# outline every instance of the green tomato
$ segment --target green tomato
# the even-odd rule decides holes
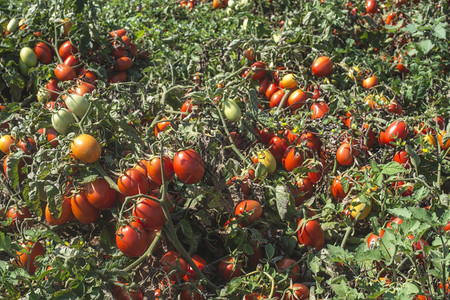
[[[51,96],[49,92],[44,88],[40,88],[37,94],[37,100],[40,102],[47,102],[51,100]]]
[[[234,100],[225,100],[223,104],[223,111],[226,118],[231,122],[237,122],[240,120],[241,116],[241,111],[239,107]]]
[[[19,70],[22,75],[26,77],[28,77],[29,73],[29,67],[21,60],[19,60]]]
[[[6,31],[7,30],[9,32],[13,32],[17,31],[18,27],[18,20],[16,18],[12,18],[14,19],[11,19],[7,25]]]
[[[75,94],[69,94],[65,100],[65,103],[72,113],[79,117],[83,117],[87,111],[89,107],[89,101],[83,96],[82,96]]]
[[[37,62],[37,57],[35,53],[32,48],[27,47],[25,47],[21,49],[20,54],[20,58],[28,67],[32,67],[36,66]]]
[[[64,108],[62,108],[52,115],[52,125],[57,132],[61,134],[65,134],[67,130],[71,124],[75,123],[75,120],[71,112]]]

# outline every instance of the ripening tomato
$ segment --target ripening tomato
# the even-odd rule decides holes
[[[304,158],[303,154],[294,147],[290,145],[285,151],[281,160],[283,165],[286,170],[286,171],[290,172],[296,168],[301,166],[304,162]]]
[[[98,219],[99,215],[99,210],[91,205],[87,199],[84,190],[76,194],[71,198],[71,206],[72,212],[76,219],[82,223],[87,224],[94,223]]]
[[[306,221],[306,223],[300,226],[302,219],[298,223],[299,230],[298,231],[298,237],[299,243],[303,245],[312,247],[318,250],[322,249],[324,245],[325,241],[325,237],[322,228],[317,220],[312,220]]]
[[[386,18],[385,23],[387,25],[391,25],[391,24],[395,25],[391,22],[395,19],[396,15],[396,12],[389,12]]]
[[[390,125],[389,125],[384,134],[384,144],[388,145],[392,147],[395,146],[390,142],[395,142],[396,138],[397,139],[405,140],[408,135],[408,131],[406,123],[403,121],[395,121]]]
[[[253,49],[249,48],[244,51],[244,57],[249,61],[253,61],[255,58],[255,53]]]
[[[270,141],[268,147],[269,145],[269,150],[272,154],[276,160],[277,162],[281,162],[284,153],[289,145],[287,139],[280,137],[274,136]]]
[[[272,95],[276,92],[280,90],[277,83],[273,82],[269,84],[268,85],[266,89],[265,94],[265,95],[267,99],[271,99]]]
[[[120,227],[119,228],[116,233],[116,242],[117,246],[122,253],[129,257],[138,257],[142,255],[146,251],[150,244],[150,240],[148,239],[147,232],[142,226],[140,222],[133,221],[128,224]]]
[[[87,199],[91,205],[98,209],[105,210],[103,209],[108,209],[113,206],[116,200],[117,193],[104,178],[98,178],[93,181],[85,184],[85,191]]]
[[[59,51],[60,56],[63,61],[69,56],[78,52],[77,48],[72,45],[70,41],[66,41],[60,46]]]
[[[227,257],[223,259],[222,259],[220,263],[219,264],[218,269],[221,274],[223,279],[226,281],[230,281],[232,278],[240,276],[242,273],[242,263],[240,262],[236,262],[236,259],[233,257]]]
[[[319,119],[323,117],[329,110],[329,108],[325,101],[318,101],[320,102],[316,102],[311,105],[311,110],[312,112],[311,119]]]
[[[201,156],[193,149],[186,149],[176,153],[173,160],[173,166],[175,173],[179,179],[183,182],[187,184],[194,184],[200,182],[203,177],[204,173],[204,165]]]
[[[345,193],[343,185],[340,180],[340,176],[339,176],[334,179],[331,187],[331,191],[333,196],[335,200],[339,201],[345,198],[347,195],[350,189],[350,188]],[[349,183],[349,187],[352,187],[351,186],[351,180]]]
[[[283,87],[287,89],[293,89],[297,87],[298,83],[294,75],[295,74],[288,74],[284,75],[281,81]]]
[[[20,209],[16,207],[18,206],[14,206],[8,209],[6,217],[12,220],[11,225],[12,227],[16,227],[16,225],[18,225],[22,222],[27,218],[32,218],[31,214],[27,207],[23,205]]]
[[[140,194],[146,194],[149,189],[149,184],[146,177],[139,171],[135,169],[128,169],[125,174],[118,178],[117,184],[121,193],[126,196],[132,196]]]
[[[191,258],[200,271],[204,271],[203,270],[207,264],[206,260],[202,257],[196,254],[192,254],[194,255],[191,255]],[[193,282],[197,279],[197,275],[192,267],[188,264],[187,268],[187,272],[183,279],[188,282]]]
[[[308,172],[308,176],[314,184],[318,183],[321,179],[322,177],[322,173],[323,165],[321,164],[317,165],[313,166],[315,167],[309,166],[308,165],[308,169],[311,169],[314,168],[318,170],[313,172]]]
[[[148,175],[156,184],[161,185],[163,184],[161,169],[161,162],[160,157],[154,157],[154,158],[150,160],[146,166]],[[163,156],[164,179],[167,183],[171,182],[175,174],[175,173],[172,161],[168,156]]]
[[[76,158],[83,162],[88,163],[92,163],[97,162],[101,155],[101,147],[97,140],[93,136],[86,134],[81,134],[74,139],[71,144],[71,149]]]
[[[36,150],[36,141],[32,138],[28,137],[20,141],[17,145],[18,148],[22,150],[25,154],[29,155]]]
[[[145,198],[141,198],[138,203],[137,203],[133,212],[133,216],[138,219],[142,222],[145,229],[161,229],[166,222],[166,218],[163,209],[159,203],[151,199]]]
[[[376,14],[378,11],[377,4],[376,0],[366,0],[366,12],[369,14]]]
[[[61,81],[66,81],[70,80],[75,79],[76,75],[76,74],[75,70],[71,67],[65,64],[58,64],[54,70],[55,76]]]
[[[336,154],[336,158],[339,164],[343,166],[348,166],[354,163],[354,158],[353,151],[350,144],[348,143],[342,143],[340,147],[338,149]]]
[[[291,109],[295,111],[296,110],[300,108],[305,104],[308,97],[308,95],[301,89],[296,89],[296,90],[292,92],[289,96],[288,100],[288,104]]]
[[[311,198],[314,192],[314,187],[313,183],[309,177],[307,177],[298,180],[295,185],[297,185],[295,187],[290,189],[290,191],[294,199],[296,207],[297,206],[304,204],[302,203],[310,198]]]
[[[26,270],[30,275],[34,274],[38,266],[35,261],[35,260],[37,256],[41,256],[45,254],[45,249],[39,241],[35,243],[31,242],[28,242],[27,245],[22,245],[23,248],[27,250],[27,252],[18,251],[16,252],[18,260],[19,266]]]
[[[391,113],[398,114],[396,115],[401,115],[403,114],[403,110],[401,105],[395,100],[392,100],[387,106],[387,110]]]
[[[327,76],[331,73],[333,68],[333,64],[330,58],[325,56],[320,56],[322,57],[319,57],[313,62],[312,69],[313,74],[317,77],[323,77]]]
[[[318,134],[314,132],[306,132],[301,135],[297,142],[297,145],[301,145],[304,141],[308,141],[306,143],[306,147],[314,151],[318,151],[322,143]]]
[[[51,50],[50,49],[45,43],[41,42],[40,42],[35,45],[34,49],[35,55],[36,53],[37,58],[40,62],[44,64],[48,64],[51,62],[52,58]]]
[[[285,273],[289,272],[289,276],[294,282],[299,278],[300,274],[300,267],[294,259],[288,258],[283,258],[276,264],[279,272],[284,273]]]
[[[446,131],[442,131],[437,135],[439,143],[442,149],[446,150],[447,149],[450,147],[450,139],[447,140],[445,144],[444,143],[445,140],[444,137],[447,133]]]
[[[415,238],[411,233],[407,238],[408,240],[413,241],[412,244],[413,251],[418,251],[423,252],[416,255],[416,257],[420,263],[423,263],[423,260],[424,256],[423,251],[424,247],[428,245],[428,242],[422,238],[421,237],[418,241],[414,241],[415,239]]]
[[[364,88],[369,89],[373,87],[378,85],[378,79],[375,75],[371,75],[373,76],[367,78],[363,80],[362,85]]]
[[[361,211],[361,213],[358,220],[362,220],[366,218],[370,213],[372,209],[372,202],[369,204],[362,203],[359,198],[360,197],[354,197],[349,207],[350,214],[353,219],[355,219],[358,215]]]
[[[31,163],[30,158],[20,158],[20,159],[17,165],[17,170],[19,177],[19,183],[21,183],[25,178],[27,174],[22,170],[25,166],[26,161],[29,161],[27,162]],[[6,179],[8,179],[9,181],[8,170],[8,162],[10,155],[7,155],[4,159],[3,164],[3,168]]]
[[[258,61],[253,64],[252,64],[251,68],[254,69],[254,73],[251,75],[251,79],[254,80],[259,80],[263,78],[265,76],[266,72],[266,67],[267,67],[265,63],[260,61]]]
[[[57,219],[53,217],[50,211],[48,203],[47,203],[45,211],[45,217],[47,221],[50,225],[61,225],[66,223],[70,221],[74,217],[72,212],[71,203],[71,198],[69,197],[64,197],[61,205],[61,209],[60,214]]]
[[[269,150],[263,150],[259,152],[258,152],[253,162],[256,164],[258,163],[262,163],[266,168],[269,174],[271,174],[275,172],[277,165],[277,164],[276,160],[272,154]]]
[[[155,137],[158,138],[159,134],[160,133],[166,129],[170,124],[171,126],[171,122],[163,120],[168,120],[164,117],[162,118],[161,118],[160,122],[157,123],[155,127]]]
[[[128,57],[124,56],[125,57],[120,57],[116,59],[115,63],[116,63],[117,70],[122,72],[125,71],[129,70],[132,67],[133,63],[132,59]]]
[[[122,37],[126,35],[126,30],[122,28],[120,29],[118,29],[110,32],[110,36],[115,37]]]
[[[165,272],[169,274],[169,273],[173,273],[169,276],[170,280],[176,280],[178,276],[179,279],[183,278],[186,274],[188,269],[188,263],[181,256],[178,252],[174,251],[168,251],[160,260],[160,264]],[[175,272],[171,272],[174,270],[178,270]]]
[[[12,149],[13,150],[14,150],[15,140],[11,135],[3,135],[0,139],[0,149],[4,154],[9,155]]]
[[[286,295],[285,299],[288,300],[306,300],[310,299],[309,296],[309,288],[304,285],[300,283],[294,283],[290,288],[291,291]]]
[[[272,95],[270,99],[270,106],[271,108],[278,107],[280,104],[284,96],[285,95],[283,90],[279,90],[272,94]],[[283,107],[286,107],[287,105],[287,101],[285,101],[283,105]]]
[[[251,224],[260,218],[262,214],[262,207],[260,203],[258,201],[254,200],[243,200],[245,201],[241,201],[236,207],[235,210],[235,214],[236,218],[241,215],[247,215],[244,217],[245,221],[240,223],[246,226],[247,226]]]

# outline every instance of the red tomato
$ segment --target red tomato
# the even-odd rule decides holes
[[[173,273],[169,276],[170,280],[176,280],[178,276],[179,279],[183,278],[186,274],[188,269],[188,265],[187,263],[181,256],[178,252],[174,251],[169,251],[160,259],[160,263],[163,269],[166,273],[171,273],[171,272]],[[172,272],[174,270],[178,270],[176,272]]]
[[[257,220],[259,219],[262,214],[262,208],[261,204],[257,201],[253,200],[245,200],[243,201],[242,201],[236,206],[235,211],[235,215],[238,219],[238,216],[245,214],[246,215],[245,220],[245,221],[240,223],[246,226],[251,224]]]
[[[25,269],[30,275],[34,274],[38,266],[35,261],[35,260],[37,256],[41,256],[45,254],[45,249],[40,242],[32,243],[34,242],[28,242],[27,245],[23,245],[21,246],[27,250],[27,252],[23,252],[19,251],[16,253],[17,255],[19,266]]]
[[[59,144],[58,140],[56,138],[56,131],[52,128],[46,128],[46,135],[47,139],[50,143],[53,148],[56,148]],[[41,128],[38,130],[38,134],[39,132],[42,136],[44,134],[44,130],[45,129]]]
[[[323,77],[327,76],[331,73],[333,68],[333,64],[330,58],[325,56],[320,56],[322,57],[319,57],[313,62],[312,69],[313,74],[318,77]]]
[[[99,215],[99,210],[91,205],[87,199],[84,191],[74,195],[71,199],[71,206],[72,212],[76,219],[84,224],[88,224],[93,223],[98,219]]]
[[[128,80],[128,76],[126,72],[118,72],[109,79],[110,84],[111,83],[115,83],[126,82]]]
[[[145,229],[159,229],[163,227],[166,221],[166,218],[163,209],[159,203],[150,199],[145,198],[141,198],[139,202],[137,203],[133,212],[133,216],[142,221],[143,225]]]
[[[260,61],[258,61],[253,64],[252,64],[251,68],[254,69],[254,72],[251,77],[252,80],[259,80],[263,78],[265,76],[266,72],[266,67],[267,67],[265,63]]]
[[[259,82],[259,92],[261,95],[265,95],[269,85],[269,80],[266,78],[262,78]]]
[[[300,267],[296,262],[294,259],[288,258],[282,258],[277,264],[278,271],[282,273],[286,273],[289,272],[289,276],[294,282],[299,278],[300,274]]]
[[[158,138],[159,133],[160,133],[166,129],[170,124],[171,126],[171,122],[165,121],[163,121],[167,119],[165,117],[161,118],[160,122],[157,123],[155,127],[155,137]]]
[[[80,61],[77,57],[73,55],[69,55],[64,61],[64,64],[68,66],[72,67],[72,69],[76,72],[78,71],[80,63]]]
[[[58,81],[55,79],[50,79],[46,85],[46,88],[49,93],[50,93],[51,99],[51,100],[55,101],[58,98],[59,94],[60,93],[56,93],[61,91],[58,87]]]
[[[267,99],[271,99],[272,95],[276,92],[280,90],[280,89],[277,84],[278,83],[273,82],[269,84],[265,92],[265,95]]]
[[[50,49],[45,43],[41,42],[40,42],[34,47],[34,51],[36,54],[37,58],[40,62],[44,64],[48,64],[51,62],[52,58],[51,50]]]
[[[310,220],[308,221],[300,227],[301,219],[298,224],[299,229],[298,234],[298,239],[300,244],[311,247],[316,248],[314,249],[319,250],[323,248],[325,241],[324,233],[323,232],[318,221],[316,220]]]
[[[320,102],[316,102],[311,105],[311,110],[312,112],[311,119],[319,119],[323,117],[329,110],[329,108],[325,101],[318,101]]]
[[[242,273],[242,263],[240,262],[236,262],[236,259],[232,257],[227,257],[223,259],[222,259],[220,263],[219,264],[218,269],[222,276],[222,277],[225,281],[229,281],[233,278],[241,275]]]
[[[323,166],[324,165],[318,165],[314,166],[315,169],[319,169],[315,172],[308,172],[308,176],[314,184],[318,183],[321,179],[322,177],[322,173],[321,173]],[[314,167],[308,166],[309,169],[311,169]]]
[[[98,178],[93,181],[85,185],[85,191],[87,199],[91,205],[98,209],[108,209],[113,206],[116,200],[117,193],[104,178]]]
[[[142,255],[146,251],[150,244],[150,242],[147,235],[147,231],[142,227],[141,222],[133,221],[128,224],[120,227],[119,228],[116,233],[116,242],[117,246],[122,253],[129,257],[137,257]]]
[[[294,283],[290,288],[292,291],[286,295],[285,299],[290,300],[308,300],[309,298],[309,290],[305,285],[298,283]]]
[[[395,113],[393,114],[401,115],[403,114],[403,110],[401,105],[395,100],[393,100],[388,104],[387,109],[390,113]]]
[[[447,133],[444,129],[444,131],[442,131],[437,135],[439,143],[442,149],[445,150],[449,148],[450,146],[450,138],[444,145],[444,138],[443,138],[446,134]]]
[[[263,143],[267,145],[275,135],[273,133],[269,132],[267,128],[264,128],[260,130],[256,128],[255,130],[256,132],[259,136]]]
[[[378,248],[379,241],[378,241],[381,236],[380,237],[374,234],[375,233],[370,233],[372,234],[367,238],[368,249],[374,249]]]
[[[187,184],[194,184],[199,182],[203,178],[204,172],[204,165],[202,160],[199,154],[193,149],[186,149],[188,150],[183,150],[176,153],[173,160],[173,166],[175,173],[179,179],[183,182]]]
[[[11,225],[12,226],[14,227],[24,221],[25,218],[32,218],[31,214],[27,207],[23,206],[19,209],[18,210],[17,206],[12,206],[7,212],[7,218],[12,220]]]
[[[143,295],[140,289],[138,288],[132,289],[128,289],[128,291],[125,287],[117,285],[113,285],[111,289],[111,293],[114,299],[117,300],[144,300]],[[124,284],[128,286],[128,283]]]
[[[313,183],[309,177],[305,178],[302,178],[296,182],[296,187],[290,189],[290,191],[295,201],[295,206],[300,206],[306,200],[307,200],[312,197],[312,196],[314,192],[314,188]]]
[[[77,48],[72,45],[70,41],[67,41],[61,45],[59,49],[59,53],[63,61],[69,56],[72,54],[76,54],[78,52]]]
[[[126,196],[132,196],[140,194],[146,194],[149,189],[149,184],[146,177],[142,173],[135,169],[128,169],[118,180],[118,186],[121,193]]]
[[[288,100],[288,104],[291,109],[295,111],[296,110],[300,108],[305,104],[308,97],[308,95],[300,89],[296,89],[296,90],[292,92],[289,96]]]
[[[36,143],[34,139],[29,137],[28,138],[21,140],[17,145],[17,147],[23,151],[24,151],[25,154],[29,155],[36,150]]]
[[[272,95],[270,99],[270,106],[271,108],[278,107],[280,104],[284,96],[284,92],[283,90],[279,90],[272,94]],[[286,107],[287,105],[287,101],[286,100],[282,107]]]
[[[369,14],[376,14],[378,11],[377,4],[376,0],[366,0],[366,12]]]
[[[346,192],[345,193],[344,188],[340,180],[340,176],[338,176],[338,177],[334,179],[331,187],[331,191],[333,196],[335,200],[339,201],[345,198],[347,195],[349,191],[351,186],[351,181],[349,184],[349,190]]]
[[[47,221],[50,225],[61,225],[66,223],[70,221],[74,217],[72,212],[71,205],[71,198],[65,196],[62,202],[60,214],[58,218],[55,218],[51,215],[48,204],[46,206],[45,213],[45,217]]]
[[[132,59],[128,57],[124,56],[125,57],[120,57],[116,59],[115,63],[118,71],[126,71],[128,70],[132,67],[133,63]]]
[[[412,244],[413,251],[422,251],[425,246],[428,245],[427,241],[426,241],[422,238],[418,241],[414,241]],[[419,262],[423,263],[424,254],[423,253],[419,253],[416,257],[419,261]],[[414,240],[415,238],[412,234],[406,237],[409,240]]]
[[[312,150],[317,151],[318,151],[322,143],[319,136],[316,133],[312,132],[306,132],[308,133],[303,133],[300,137],[297,142],[297,145],[301,145],[304,141],[308,141],[306,143],[306,147]]]
[[[287,139],[280,137],[275,136],[270,140],[269,145],[269,150],[277,161],[281,162],[284,153],[289,145]]]
[[[29,159],[21,158],[17,166],[17,170],[19,175],[19,183],[21,183],[25,178],[27,174],[23,172],[25,171],[23,169],[25,166],[25,162],[28,161],[29,161]],[[4,160],[3,163],[3,168],[6,179],[9,179],[8,174],[8,160],[10,156],[8,155],[7,155]],[[31,164],[31,161],[30,162]]]
[[[89,94],[93,92],[96,88],[93,84],[87,82],[81,81],[75,89],[75,91],[74,89],[75,94],[82,96],[85,94]]]
[[[384,144],[386,144],[393,147],[394,145],[391,144],[391,142],[395,142],[396,138],[397,139],[405,140],[408,135],[408,131],[406,123],[402,121],[394,121],[386,130],[384,134]]]
[[[95,72],[90,70],[86,70],[85,67],[81,67],[79,71],[79,79],[82,81],[90,81],[88,82],[93,83],[97,80],[97,76]]]
[[[396,163],[402,164],[405,168],[409,169],[411,167],[411,163],[410,158],[408,153],[403,149],[394,154],[393,161],[398,162]]]
[[[353,164],[354,160],[353,151],[350,144],[346,143],[342,143],[340,147],[338,149],[336,154],[336,158],[339,164],[344,166],[348,166],[352,164]]]
[[[122,37],[126,35],[126,30],[122,28],[120,29],[118,29],[110,32],[110,36],[115,37]]]
[[[163,184],[161,170],[161,162],[159,157],[154,157],[154,158],[150,160],[146,166],[148,175],[156,184],[161,185]],[[172,161],[169,157],[165,156],[163,156],[164,178],[167,183],[171,182],[175,174],[175,173]]]
[[[372,75],[372,76],[363,80],[362,85],[364,88],[369,89],[373,87],[378,85],[379,82],[378,81],[377,77],[374,75]]]
[[[191,258],[199,269],[200,271],[204,271],[203,270],[207,264],[206,260],[200,256],[195,254],[194,253],[191,257]],[[186,281],[195,282],[196,278],[197,280],[197,275],[192,267],[188,264],[187,269],[187,274],[182,278]]]
[[[59,81],[66,81],[74,79],[76,76],[76,74],[73,68],[65,64],[60,64],[55,68],[54,72]]]
[[[289,172],[302,165],[304,161],[304,157],[302,153],[298,151],[295,147],[291,146],[290,145],[285,151],[282,158],[282,163],[285,169]]]
[[[182,114],[182,118],[186,117],[188,114],[192,112],[194,107],[198,110],[197,111],[199,110],[199,105],[191,103],[192,101],[191,99],[187,99],[183,104],[180,110],[182,112],[186,114]]]

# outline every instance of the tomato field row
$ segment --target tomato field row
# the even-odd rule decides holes
[[[341,1],[297,0],[223,0],[111,1],[23,0],[0,3],[0,161],[0,297],[10,299],[448,299],[450,278],[450,101],[448,29],[448,1],[392,0]]]

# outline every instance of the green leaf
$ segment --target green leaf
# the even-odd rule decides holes
[[[189,239],[193,238],[193,232],[190,223],[185,219],[181,219],[178,224],[182,231],[185,236]]]
[[[271,260],[275,253],[275,249],[272,244],[266,244],[265,246],[265,250],[266,256],[268,260]]]
[[[418,45],[419,49],[426,55],[433,49],[434,45],[430,40],[422,40]]]
[[[11,239],[5,233],[0,231],[0,249],[9,253],[11,250]]]
[[[413,147],[408,144],[407,144],[405,148],[406,152],[409,154],[411,162],[417,171],[419,164],[420,166],[420,158],[417,153],[417,152]]]
[[[392,161],[387,164],[384,165],[382,169],[381,173],[387,175],[395,175],[400,173],[404,173],[407,171],[403,166],[396,162]]]
[[[279,215],[281,219],[282,220],[286,220],[287,214],[288,216],[289,209],[292,205],[292,201],[290,201],[290,194],[287,189],[284,185],[277,185],[275,199],[276,197],[276,203]]]
[[[440,39],[446,40],[447,39],[446,34],[447,33],[446,28],[447,23],[438,23],[434,29],[434,33],[433,31],[434,36]]]

